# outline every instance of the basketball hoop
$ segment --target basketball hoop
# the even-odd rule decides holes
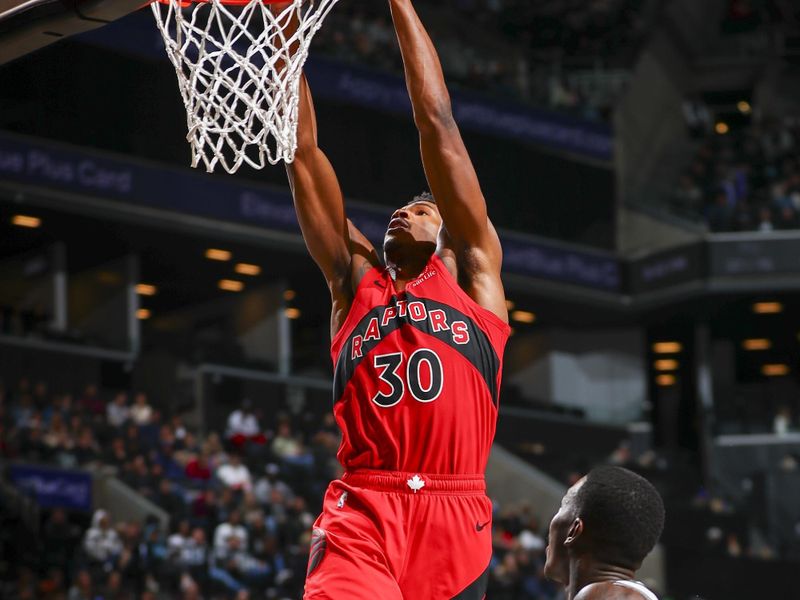
[[[300,77],[312,39],[337,0],[292,0],[288,6],[275,12],[268,6],[284,0],[158,0],[151,5],[158,27],[164,39],[168,56],[176,70],[181,95],[187,110],[188,139],[192,150],[192,166],[197,167],[202,162],[210,173],[218,164],[229,173],[235,173],[244,162],[257,170],[280,161],[292,162],[295,154]]]

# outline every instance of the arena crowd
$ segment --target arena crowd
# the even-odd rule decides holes
[[[765,119],[748,127],[722,135],[709,133],[702,143],[697,155],[678,183],[672,197],[672,206],[683,214],[701,216],[712,232],[739,231],[770,231],[800,228],[800,118]]]
[[[487,93],[569,113],[592,120],[609,121],[614,104],[626,81],[626,77],[608,75],[615,70],[626,70],[632,65],[647,28],[644,16],[648,0],[549,0],[542,2],[511,0],[420,0],[419,5],[442,9],[452,18],[433,20],[426,24],[436,45],[449,84],[464,89]],[[339,4],[315,39],[316,53],[397,73],[402,73],[402,65],[389,15],[384,5]]]
[[[167,531],[156,513],[139,522],[115,519],[113,506],[98,506],[92,515],[59,509],[44,511],[34,560],[16,559],[0,590],[3,599],[132,600],[254,598],[296,599],[302,597],[311,528],[328,481],[342,472],[335,458],[340,436],[331,414],[320,421],[301,418],[285,409],[267,410],[262,404],[244,400],[229,416],[224,428],[202,435],[185,425],[180,415],[170,415],[141,392],[108,391],[89,383],[78,394],[51,390],[46,382],[22,379],[7,387],[0,386],[0,457],[73,469],[111,469],[121,481],[164,511],[170,519]],[[496,506],[490,592],[493,599],[548,600],[560,598],[560,591],[543,578],[545,524],[537,522],[529,506]]]

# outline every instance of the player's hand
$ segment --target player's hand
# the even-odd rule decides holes
[[[273,12],[279,12],[284,10],[289,6],[294,4],[294,1],[290,0],[284,0],[286,1],[274,2],[270,2],[269,5]],[[307,0],[302,0],[300,3],[301,5],[307,3]]]
[[[287,0],[286,1],[274,2],[270,2],[268,5],[272,14],[279,18],[282,17],[285,11],[295,5],[295,1]],[[297,12],[290,12],[289,21],[282,25],[283,29],[283,33],[287,39],[291,38],[297,30],[299,25]],[[292,54],[296,49],[297,45],[296,40],[292,47]]]
[[[279,2],[269,3],[269,7],[272,12],[277,14],[283,11],[295,2],[289,1],[283,1]]]

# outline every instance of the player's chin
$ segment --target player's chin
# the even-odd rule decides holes
[[[413,239],[408,231],[405,229],[394,228],[387,231],[384,240],[384,248],[389,248],[389,249],[398,247],[409,241],[413,241]]]
[[[566,583],[563,579],[560,574],[561,569],[559,569],[550,547],[546,547],[546,559],[543,571],[545,577],[549,580],[559,583]]]

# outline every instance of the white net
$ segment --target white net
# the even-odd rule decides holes
[[[234,173],[244,162],[256,169],[282,161],[291,162],[295,155],[300,76],[314,35],[337,0],[294,0],[282,10],[273,12],[267,0],[251,0],[234,5],[212,0],[193,3],[177,0],[153,1],[152,9],[165,42],[168,55],[176,70],[181,94],[187,110],[188,138],[192,151],[192,166],[196,167],[202,162],[210,173],[218,164],[229,173]]]

